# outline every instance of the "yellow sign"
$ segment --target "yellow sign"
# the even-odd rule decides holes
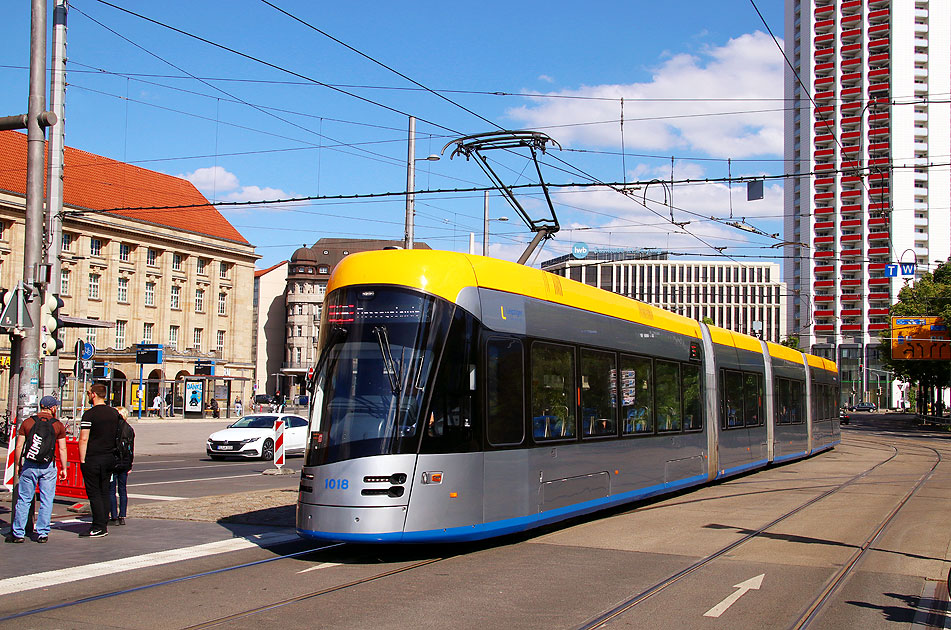
[[[141,400],[140,393],[139,385],[133,382],[132,387],[132,391],[130,405],[130,410],[133,411],[138,410],[140,405]],[[145,387],[141,390],[143,394],[145,391]]]
[[[940,318],[924,316],[918,317],[893,317],[891,329],[891,352],[892,359],[907,360],[930,360],[951,359],[951,335],[949,335],[948,327]]]

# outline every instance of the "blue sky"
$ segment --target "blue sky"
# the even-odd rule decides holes
[[[66,132],[68,145],[192,180],[210,200],[259,201],[309,196],[358,195],[405,191],[407,114],[417,116],[417,157],[437,153],[454,137],[502,128],[543,130],[563,147],[542,158],[545,179],[559,184],[670,179],[672,155],[675,180],[782,173],[782,57],[748,0],[645,2],[512,2],[321,3],[275,0],[278,7],[445,97],[436,96],[259,0],[226,3],[112,0],[114,4],[218,45],[202,42],[94,0],[74,0],[69,16]],[[559,188],[552,194],[562,231],[545,245],[535,262],[569,252],[573,243],[583,241],[592,249],[659,247],[691,254],[714,254],[713,245],[734,256],[773,256],[772,241],[703,217],[740,218],[768,233],[781,233],[781,186],[767,181],[765,200],[748,203],[743,185],[676,184],[673,191],[673,220],[690,224],[673,227],[663,187],[655,184],[626,196],[605,187]],[[263,257],[257,265],[265,268],[322,237],[402,239],[405,198],[394,196],[359,200],[324,200],[221,209]],[[483,193],[417,194],[416,238],[440,249],[467,250],[470,231],[481,244]],[[9,6],[0,41],[0,102],[3,115],[26,112],[29,50],[29,2]],[[482,187],[490,183],[473,162],[447,156],[438,162],[417,161],[416,190]],[[492,224],[492,255],[515,260],[531,235],[499,194],[491,195],[491,214],[510,220]],[[504,180],[522,184],[534,181],[533,167],[522,155],[493,154]],[[783,33],[781,1],[756,1],[776,35]],[[535,217],[544,215],[543,197],[526,190],[521,202]],[[622,155],[621,98],[624,118]]]

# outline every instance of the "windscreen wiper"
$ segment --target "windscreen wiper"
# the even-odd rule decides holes
[[[385,326],[373,327],[372,331],[377,337],[384,364],[384,371],[388,378],[391,388],[391,392],[395,395],[399,394],[401,387],[401,380],[398,365],[393,358],[390,345],[388,338],[388,332]]]

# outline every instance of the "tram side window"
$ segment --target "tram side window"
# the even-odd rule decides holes
[[[792,381],[792,390],[793,402],[791,407],[793,411],[791,419],[791,423],[799,424],[804,423],[806,419],[805,414],[805,383],[802,381]]]
[[[523,412],[524,408],[524,387],[522,343],[518,340],[497,338],[488,340],[486,347],[486,387],[487,397],[486,420],[487,439],[491,445],[514,445],[521,444],[524,438]]]
[[[655,367],[656,371],[656,403],[658,432],[681,431],[683,423],[682,421],[680,368],[680,364],[663,361],[656,361]]]
[[[728,370],[723,370],[721,386],[721,402],[723,414],[721,421],[721,427],[725,429],[743,427],[744,423],[743,406],[743,389],[744,383],[742,373]]]
[[[684,427],[685,431],[702,430],[703,426],[702,384],[700,366],[693,364],[684,364],[682,370],[684,409]]]
[[[475,452],[480,450],[481,436],[476,420],[479,416],[475,408],[476,363],[471,349],[475,347],[473,339],[476,334],[472,316],[460,315],[461,309],[457,309],[446,343],[432,391],[429,412],[425,417],[421,453]]]
[[[622,431],[623,435],[644,434],[650,434],[654,432],[653,377],[651,359],[622,355],[621,360],[621,403]]]
[[[576,436],[574,379],[574,351],[572,347],[543,343],[532,344],[531,356],[532,362],[531,375],[532,425],[533,437],[537,440],[553,440],[570,439]]]
[[[582,432],[585,437],[617,435],[616,417],[617,408],[616,395],[617,387],[615,382],[616,370],[616,361],[614,353],[582,349],[581,354],[581,390]]]
[[[814,378],[811,381],[811,393],[810,404],[813,420],[817,421],[821,420],[820,411],[821,407],[819,402],[820,398],[820,387]]]
[[[755,373],[744,373],[744,396],[745,418],[745,426],[761,426],[764,422],[764,397],[763,376]]]

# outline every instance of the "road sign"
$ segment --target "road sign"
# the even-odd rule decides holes
[[[951,359],[951,335],[949,335],[948,326],[938,317],[921,316],[923,317],[892,317],[891,336],[891,355],[893,359],[904,360],[928,360]]]
[[[916,263],[900,263],[899,265],[900,267],[902,277],[914,276],[916,269]]]
[[[33,323],[28,313],[27,308],[25,294],[21,283],[14,290],[8,302],[0,315],[0,327],[25,329],[33,327]]]
[[[136,344],[136,364],[159,364],[163,363],[163,344]]]
[[[93,343],[87,342],[83,342],[83,346],[80,355],[80,359],[84,360],[90,360],[94,357],[96,349]]]
[[[885,272],[884,273],[885,277],[897,277],[899,270],[899,264],[887,264],[885,268]]]

